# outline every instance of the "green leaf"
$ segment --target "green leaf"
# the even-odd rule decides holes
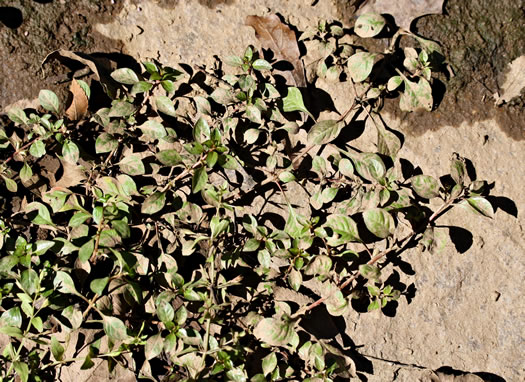
[[[418,196],[423,198],[430,199],[439,196],[439,192],[440,186],[438,181],[432,177],[427,175],[415,175],[410,180],[412,187]]]
[[[95,144],[95,150],[97,154],[103,153],[110,152],[117,148],[118,146],[118,141],[113,135],[104,132],[97,137]]]
[[[291,182],[296,180],[296,178],[292,172],[288,171],[284,171],[279,174],[279,180],[284,183],[286,183]]]
[[[303,278],[301,272],[297,270],[293,267],[288,275],[288,282],[290,286],[291,286],[293,290],[298,291],[300,288],[303,282]]]
[[[51,351],[53,356],[56,361],[60,361],[64,358],[63,357],[65,350],[64,348],[56,338],[55,336],[51,336]]]
[[[22,272],[20,280],[20,283],[23,289],[27,294],[31,296],[32,295],[38,290],[39,286],[39,277],[35,270],[31,269],[27,269]]]
[[[150,360],[156,357],[162,352],[164,344],[164,340],[159,332],[156,334],[147,339],[144,350],[146,360]]]
[[[341,316],[346,313],[349,306],[348,301],[340,290],[332,291],[338,287],[329,283],[330,287],[326,291],[330,296],[325,302],[326,308],[329,314],[336,317]]]
[[[40,90],[38,99],[39,99],[40,104],[43,108],[56,114],[58,114],[59,110],[60,104],[59,100],[57,96],[53,91],[44,89]]]
[[[401,76],[394,76],[390,78],[387,83],[387,90],[391,92],[397,89],[403,82]]]
[[[376,125],[378,132],[378,150],[380,154],[386,155],[394,159],[401,148],[401,141],[393,132],[389,131],[384,127],[379,125]]]
[[[254,105],[249,105],[246,109],[245,114],[246,118],[250,120],[252,122],[257,124],[261,124],[262,122],[261,112],[259,108],[258,108]]]
[[[455,152],[453,156],[452,156],[450,165],[451,171],[450,175],[453,179],[457,185],[462,185],[464,184],[467,173],[465,162],[466,161]]]
[[[305,275],[317,275],[324,276],[328,275],[333,264],[331,258],[325,255],[316,255],[313,260],[308,266],[305,271]]]
[[[18,124],[27,124],[29,120],[25,113],[23,109],[17,108],[11,108],[8,112],[8,116],[10,120]]]
[[[233,103],[235,100],[233,93],[230,90],[218,87],[210,94],[210,97],[217,103],[221,105],[227,105]]]
[[[366,52],[358,52],[350,57],[348,60],[348,67],[351,77],[354,82],[361,82],[367,79],[371,72],[373,67],[375,58],[378,54]]]
[[[262,363],[261,364],[263,372],[265,376],[271,373],[277,366],[277,357],[275,353],[276,352],[272,352],[262,359]]]
[[[70,275],[63,271],[57,271],[56,275],[53,281],[54,289],[59,291],[63,293],[70,294],[79,295],[75,287],[73,280]]]
[[[79,252],[79,260],[82,262],[86,262],[90,258],[93,253],[94,249],[94,243],[95,243],[94,239],[91,239],[80,247]]]
[[[284,230],[292,238],[298,238],[302,236],[306,229],[304,225],[299,222],[299,219],[303,220],[303,217],[297,214],[290,204],[288,207],[289,214]]]
[[[416,111],[421,109],[431,111],[433,106],[432,91],[430,84],[426,79],[420,77],[417,83],[410,80],[405,77],[404,78],[405,89],[400,98],[400,109],[407,112]]]
[[[192,179],[192,192],[195,193],[201,191],[206,184],[208,180],[208,175],[205,167],[201,167],[197,169],[196,169]]]
[[[342,158],[339,162],[338,164],[338,168],[341,173],[342,174],[347,177],[353,177],[354,173],[354,168],[351,161],[350,160],[346,158]]]
[[[207,122],[204,118],[200,117],[194,127],[193,134],[194,139],[198,142],[202,143],[210,139],[210,130],[209,126]]]
[[[147,72],[151,74],[156,73],[158,73],[158,69],[156,65],[152,62],[148,61],[143,61],[142,63],[144,66]]]
[[[467,199],[467,201],[462,203],[470,207],[472,211],[476,213],[490,218],[494,218],[494,210],[491,204],[488,200],[481,196],[475,196]]]
[[[69,221],[68,226],[72,227],[73,228],[77,227],[84,223],[87,219],[91,218],[92,215],[89,213],[79,211],[74,214]]]
[[[339,134],[344,125],[344,123],[333,120],[324,120],[316,123],[311,129],[308,133],[308,137],[307,138],[309,143],[319,145],[328,143],[334,140]]]
[[[13,180],[3,175],[1,175],[5,183],[6,187],[8,190],[9,191],[15,193],[17,192],[17,183]]]
[[[385,238],[393,234],[395,227],[395,223],[393,218],[388,212],[383,209],[379,208],[374,208],[363,212],[363,216],[365,224],[368,230],[376,236],[380,238]]]
[[[243,65],[243,59],[237,56],[229,56],[225,58],[225,63],[230,66],[237,67],[239,67]]]
[[[299,89],[295,87],[289,87],[287,95],[283,100],[283,111],[288,112],[299,111],[304,112],[310,115],[309,111],[305,107],[301,93]]]
[[[19,307],[17,306],[4,311],[0,317],[0,326],[5,327],[21,328],[22,324],[22,315]]]
[[[166,199],[166,193],[157,191],[152,194],[153,195],[148,196],[142,205],[141,209],[141,213],[150,215],[158,212],[164,207]]]
[[[178,152],[174,149],[169,149],[158,152],[155,157],[163,164],[167,166],[174,166],[182,162],[182,158]]]
[[[228,219],[222,219],[217,216],[213,216],[210,222],[211,236],[212,240],[213,239],[217,237],[221,234],[226,231],[229,226],[229,222],[230,223]]]
[[[204,115],[210,115],[211,113],[211,106],[208,100],[208,99],[205,98],[201,96],[195,96],[193,99],[196,105],[197,112]]]
[[[124,340],[128,339],[127,329],[124,323],[119,319],[115,317],[103,315],[103,328],[106,334],[112,342],[124,341]]]
[[[153,120],[148,120],[143,124],[139,126],[139,127],[144,135],[153,140],[156,139],[161,139],[167,136],[167,133],[163,125],[157,121]]]
[[[161,82],[161,86],[163,87],[166,92],[171,93],[175,91],[175,86],[173,82],[174,81],[168,80],[164,80],[162,81]]]
[[[154,85],[150,83],[145,81],[141,81],[134,83],[130,92],[131,95],[134,95],[147,92],[151,90],[153,86]]]
[[[256,128],[252,128],[247,130],[244,132],[244,140],[247,142],[245,143],[251,144],[255,143],[259,137],[261,130],[260,130]]]
[[[33,173],[31,167],[26,163],[28,162],[24,162],[24,164],[19,174],[20,178],[23,182],[28,182],[33,175]]]
[[[365,278],[371,280],[379,280],[381,273],[379,268],[375,266],[367,264],[361,264],[359,267],[359,273]]]
[[[39,158],[46,154],[46,148],[44,142],[40,139],[38,140],[37,140],[31,145],[29,150],[30,154],[37,158]]]
[[[99,295],[103,295],[102,294],[107,285],[109,281],[109,277],[103,277],[105,278],[100,278],[92,280],[90,284],[90,290]]]
[[[88,99],[89,100],[91,94],[91,90],[89,86],[85,81],[79,80],[78,79],[76,80],[78,84],[84,92],[86,96]]]
[[[169,302],[162,300],[157,304],[156,313],[159,319],[164,323],[172,322],[175,316],[175,313],[173,307],[170,302]]]
[[[21,382],[27,382],[29,377],[29,368],[27,364],[23,362],[19,361],[14,361],[13,364],[15,370],[17,374],[20,378]]]
[[[336,214],[332,214],[327,217],[326,226],[330,228],[334,233],[331,237],[327,238],[327,241],[330,246],[338,246],[345,243],[351,242],[360,241],[357,224],[353,219],[347,216],[343,215]]]
[[[49,225],[54,226],[54,224],[51,219],[51,217],[49,211],[47,207],[41,203],[37,202],[33,202],[27,205],[25,210],[26,212],[30,212],[36,210],[38,211],[37,215],[34,217],[32,221],[36,224],[41,225]]]
[[[113,79],[120,83],[127,85],[132,85],[140,81],[139,80],[139,79],[135,72],[131,69],[127,68],[121,68],[112,72],[110,75]]]
[[[145,168],[143,163],[139,154],[131,154],[124,157],[119,163],[120,168],[123,173],[130,175],[145,175]]]
[[[155,104],[157,108],[157,110],[167,115],[175,117],[176,115],[174,104],[171,100],[171,99],[165,96],[159,96],[155,97]]]
[[[131,115],[136,111],[135,106],[131,103],[126,101],[120,100],[122,101],[116,101],[112,106],[108,114],[109,117],[127,117]]]
[[[186,321],[188,317],[188,312],[184,305],[182,305],[177,311],[174,318],[176,323],[179,325],[183,325]]]
[[[293,328],[292,323],[284,321],[279,319],[271,318],[264,318],[258,323],[253,332],[254,336],[260,340],[272,346],[284,346],[292,339],[295,332]]]
[[[270,70],[272,69],[272,65],[267,61],[263,59],[256,59],[252,64],[253,69],[261,71],[264,70]]]
[[[381,15],[377,14],[370,13],[366,13],[359,16],[355,24],[354,30],[356,34],[360,37],[365,38],[373,37],[379,34],[385,25],[386,23],[385,19]]]
[[[19,338],[19,339],[23,338],[23,334],[21,330],[18,328],[10,326],[1,326],[0,329],[0,334],[4,334],[9,336],[12,337]]]
[[[66,140],[63,145],[62,148],[62,155],[65,161],[72,164],[76,164],[78,162],[79,156],[79,149],[77,145],[73,142],[69,140]]]

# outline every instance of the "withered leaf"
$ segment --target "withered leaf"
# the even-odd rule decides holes
[[[84,90],[82,89],[77,80],[73,79],[70,87],[71,97],[71,102],[65,112],[66,116],[71,120],[75,121],[80,119],[86,114],[88,107],[88,98]]]
[[[95,79],[101,83],[106,93],[112,97],[116,93],[116,89],[120,86],[117,82],[110,77],[110,70],[107,66],[107,63],[99,59],[83,53],[76,53],[65,49],[61,49],[52,52],[45,57],[41,65],[43,68],[45,64],[54,59],[58,60],[61,64],[67,65],[69,60],[77,61],[88,67],[95,76]]]
[[[413,20],[424,15],[435,14],[442,14],[444,0],[400,0],[396,1],[388,0],[372,0],[367,2],[358,10],[357,15],[369,13],[385,14],[389,14],[393,16],[397,26],[409,31]]]
[[[254,28],[257,36],[263,48],[272,50],[277,60],[284,60],[290,62],[293,66],[293,71],[282,71],[281,73],[289,86],[306,87],[306,80],[304,66],[300,58],[300,53],[295,34],[289,27],[281,22],[278,16],[273,14],[266,16],[255,16],[251,15],[246,17],[245,24]]]

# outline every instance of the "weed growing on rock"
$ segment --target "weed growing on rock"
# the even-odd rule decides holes
[[[431,252],[436,246],[435,223],[451,206],[462,205],[490,218],[494,211],[486,198],[487,182],[470,180],[464,158],[454,154],[448,175],[439,179],[410,169],[398,156],[402,143],[400,136],[383,125],[379,113],[383,97],[399,95],[402,110],[432,109],[430,57],[436,45],[422,43],[419,49],[405,47],[402,65],[396,65],[401,52],[392,45],[383,52],[369,52],[359,41],[379,35],[386,24],[380,15],[365,14],[357,20],[353,35],[336,24],[321,23],[300,38],[317,42],[323,52],[309,81],[313,85],[315,77],[351,81],[354,91],[347,109],[335,119],[323,119],[307,87],[300,86],[303,71],[291,45],[273,46],[275,57],[295,64],[292,71],[248,46],[243,55],[224,60],[235,69],[227,73],[220,63],[212,69],[164,66],[150,60],[135,69],[124,67],[108,72],[92,58],[65,51],[54,52],[51,58],[68,58],[88,65],[96,78],[90,83],[74,79],[71,85],[72,99],[65,109],[54,91],[41,90],[39,111],[9,110],[11,122],[0,129],[0,175],[4,182],[0,221],[1,333],[7,337],[0,359],[2,377],[11,381],[16,373],[22,381],[52,379],[59,368],[78,361],[85,370],[105,361],[111,371],[125,365],[138,376],[151,379],[195,381],[214,380],[246,381],[287,380],[322,381],[354,377],[356,370],[351,354],[336,341],[316,336],[314,312],[324,312],[327,320],[344,315],[364,302],[366,311],[385,309],[406,292],[389,283],[382,273],[385,264],[416,244]],[[363,151],[345,137],[359,118],[369,120],[377,131],[376,152]],[[273,18],[254,18],[250,20],[263,44]],[[106,105],[92,111],[93,104]]]

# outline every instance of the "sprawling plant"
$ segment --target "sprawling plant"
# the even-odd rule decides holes
[[[319,119],[314,99],[304,103],[309,89],[287,86],[275,63],[248,47],[242,57],[230,57],[225,61],[234,67],[227,75],[220,64],[209,70],[181,66],[176,69],[146,60],[139,69],[119,68],[107,74],[88,57],[60,50],[57,54],[87,64],[96,75],[90,85],[80,79],[71,81],[72,102],[64,109],[54,91],[41,90],[39,111],[9,110],[10,123],[0,128],[0,175],[4,181],[0,220],[0,333],[9,337],[0,358],[3,380],[49,380],[61,366],[80,361],[84,370],[103,360],[112,371],[121,364],[141,377],[166,380],[211,380],[251,381],[282,380],[329,381],[339,376],[349,379],[356,374],[351,356],[334,340],[319,339],[311,329],[314,310],[337,318],[364,302],[365,310],[382,310],[403,294],[381,274],[386,263],[417,243],[427,250],[435,247],[435,221],[451,207],[460,204],[486,216],[494,214],[490,203],[484,198],[486,183],[469,178],[464,158],[454,154],[449,176],[438,179],[401,166],[399,136],[383,125],[378,114],[383,97],[400,94],[400,107],[405,110],[432,109],[430,54],[436,49],[431,43],[404,50],[403,66],[396,66],[401,52],[390,45],[382,54],[365,51],[359,38],[375,37],[386,24],[378,14],[359,17],[352,40],[340,26],[321,23],[301,37],[317,42],[324,53],[317,64],[314,75],[352,82],[355,93],[340,119]],[[363,152],[345,137],[358,118],[368,120],[377,131],[377,152]],[[94,89],[104,89],[106,95],[90,95]],[[298,201],[298,190],[309,196]],[[105,108],[91,109],[106,102]]]

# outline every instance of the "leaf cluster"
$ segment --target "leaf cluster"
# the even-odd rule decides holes
[[[11,339],[1,352],[2,377],[43,380],[62,366],[78,361],[87,370],[102,358],[111,371],[125,364],[138,376],[151,379],[196,381],[213,380],[245,381],[288,380],[325,381],[356,376],[353,360],[337,343],[316,337],[307,324],[314,309],[323,309],[332,317],[346,315],[356,300],[366,301],[367,310],[381,310],[403,294],[382,275],[387,255],[398,256],[414,242],[431,251],[435,246],[436,220],[451,207],[460,204],[480,214],[493,217],[486,182],[470,180],[464,158],[453,155],[449,176],[438,179],[426,174],[402,171],[399,136],[380,123],[376,102],[404,83],[400,104],[403,110],[431,109],[430,72],[426,50],[405,49],[404,68],[381,85],[373,78],[377,59],[385,53],[371,53],[351,44],[328,49],[319,69],[326,76],[345,72],[360,93],[339,120],[318,120],[303,101],[304,88],[283,86],[274,75],[273,63],[248,46],[243,55],[225,60],[238,71],[227,75],[221,68],[197,69],[184,65],[174,68],[147,60],[138,71],[124,67],[97,78],[110,100],[100,109],[85,108],[96,82],[73,81],[73,102],[65,108],[52,90],[40,91],[40,111],[10,110],[10,124],[0,127],[1,173],[5,187],[0,219],[0,332]],[[365,113],[377,130],[376,152],[365,152],[340,139],[341,131],[352,128],[355,113]],[[355,32],[361,38],[375,37],[385,23],[380,15],[362,15],[356,23]],[[328,44],[347,33],[341,28],[320,23],[315,32],[303,36]],[[256,199],[262,196],[267,202],[280,205],[281,218],[268,219]],[[310,196],[301,206],[292,193],[300,187]],[[79,331],[90,332],[89,340],[74,335]],[[71,347],[85,351],[71,353]]]

